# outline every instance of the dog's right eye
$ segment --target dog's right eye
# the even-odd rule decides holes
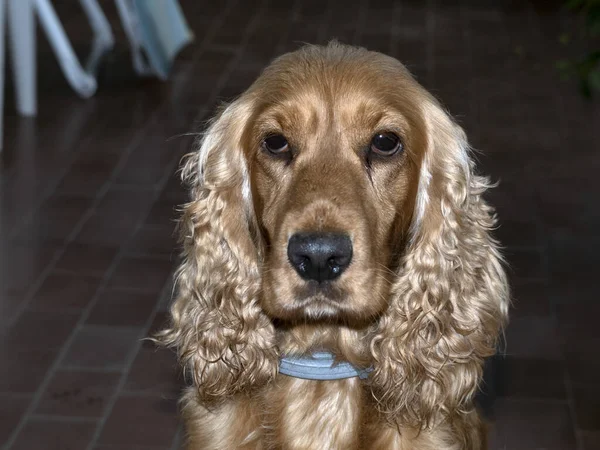
[[[262,143],[262,147],[269,152],[273,154],[281,154],[287,152],[289,149],[289,143],[283,135],[272,135],[265,138]]]

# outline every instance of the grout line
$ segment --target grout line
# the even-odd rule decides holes
[[[57,371],[74,371],[88,373],[112,374],[117,373],[121,373],[123,370],[122,366],[102,367],[79,366],[72,364],[61,364],[57,369]],[[94,325],[86,325],[86,328],[90,327],[94,327]],[[140,327],[134,327],[138,329],[142,327]]]
[[[168,107],[168,98],[156,106],[148,119],[146,124],[130,141],[117,164],[113,169],[109,178],[97,193],[93,204],[88,211],[79,221],[67,238],[61,252],[57,252],[51,261],[40,275],[37,283],[33,284],[26,296],[26,300],[9,325],[13,324],[31,301],[33,294],[51,271],[65,251],[68,244],[72,242],[92,214],[95,207],[110,188],[122,168],[127,162],[128,157],[145,136],[148,129],[155,124],[160,117],[163,108]],[[7,450],[11,447],[40,402],[42,395],[56,371],[61,368],[60,363],[69,350],[78,332],[91,312],[97,301],[100,293],[108,284],[110,277],[115,270],[124,253],[124,247],[122,244],[106,272],[103,280],[100,284],[93,298],[82,312],[77,324],[66,341],[37,389],[29,406],[2,449]],[[203,51],[205,46],[218,30],[227,14],[238,0],[229,0],[228,4],[222,11],[218,19],[213,22],[213,26],[199,46],[199,54]],[[100,422],[91,444],[95,442],[108,415]],[[146,218],[141,216],[132,234],[140,228]],[[179,161],[174,158],[170,172]],[[161,189],[157,189],[155,193],[155,200],[159,196]],[[131,365],[125,365],[125,376]],[[130,359],[136,357],[132,350],[133,355],[129,355]],[[193,65],[186,70],[193,71]],[[167,282],[169,288],[171,283]]]
[[[172,393],[174,395],[168,395],[164,392],[158,393],[151,393],[146,390],[126,389],[122,388],[119,393],[121,397],[122,396],[137,397],[151,399],[177,400],[179,400],[180,396],[180,392]]]
[[[55,415],[43,414],[35,413],[30,416],[29,420],[39,420],[57,422],[80,423],[97,423],[100,417],[91,417],[73,416]]]

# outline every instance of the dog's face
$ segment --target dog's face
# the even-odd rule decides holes
[[[244,137],[253,206],[265,247],[262,271],[262,307],[273,317],[285,320],[318,320],[362,324],[369,323],[385,310],[395,267],[412,220],[418,184],[420,163],[426,144],[426,137],[412,78],[381,55],[366,54],[365,61],[335,62],[322,66],[304,66],[292,56],[278,61],[251,88],[249,95],[256,95],[254,113]]]

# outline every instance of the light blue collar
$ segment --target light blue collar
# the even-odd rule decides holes
[[[304,357],[284,356],[280,359],[279,373],[289,376],[303,379],[314,380],[334,380],[358,377],[361,379],[366,379],[373,368],[359,369],[348,362],[336,362],[334,355],[328,352],[316,352],[309,356]]]

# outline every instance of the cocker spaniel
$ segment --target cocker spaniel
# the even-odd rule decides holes
[[[508,311],[508,287],[497,242],[489,235],[495,223],[494,211],[481,197],[491,184],[476,173],[464,132],[396,59],[366,50],[333,43],[326,46],[307,46],[276,59],[247,91],[220,112],[184,165],[183,178],[191,186],[191,201],[184,206],[181,222],[183,261],[176,275],[177,292],[170,327],[158,336],[163,344],[173,346],[192,381],[181,402],[191,449],[333,449],[472,450],[486,448],[485,428],[472,402],[482,375],[483,359],[493,354]]]

